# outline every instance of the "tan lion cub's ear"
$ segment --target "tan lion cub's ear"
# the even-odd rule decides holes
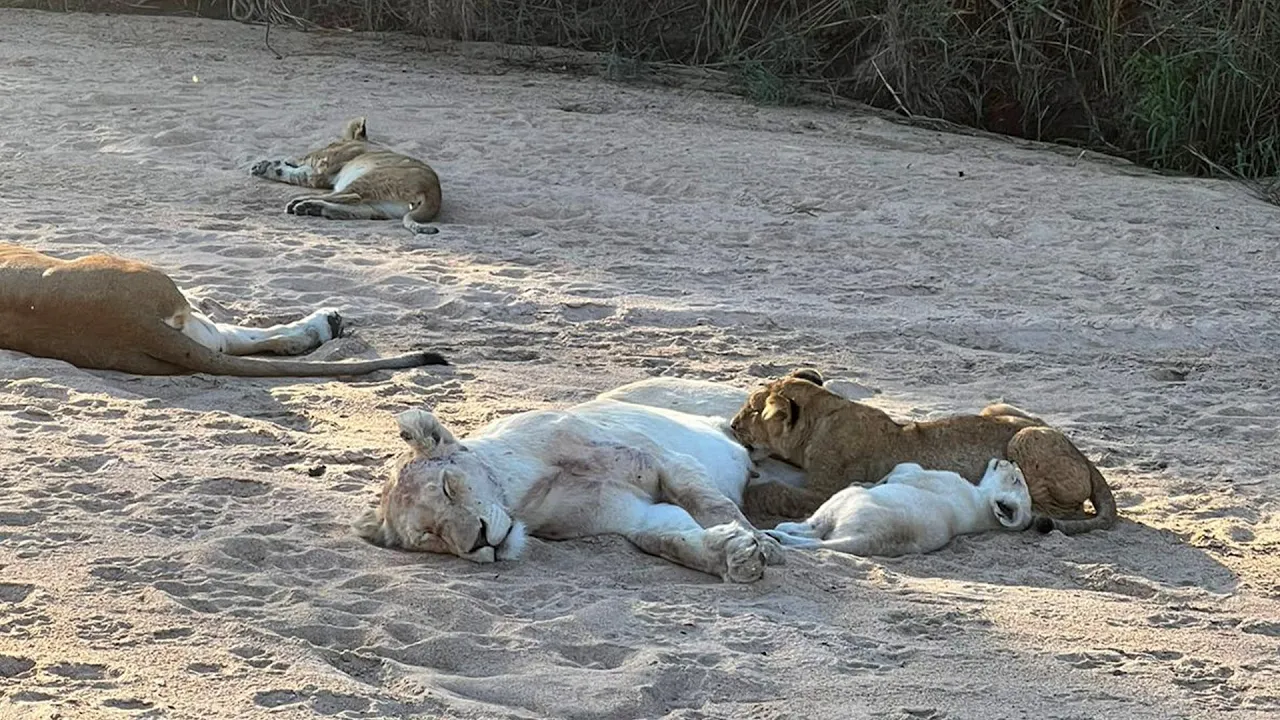
[[[761,419],[767,421],[777,419],[789,426],[794,420],[795,403],[788,398],[774,392],[768,396],[761,414]]]
[[[366,118],[361,117],[350,120],[347,124],[342,135],[344,140],[357,140],[362,141],[367,140]]]

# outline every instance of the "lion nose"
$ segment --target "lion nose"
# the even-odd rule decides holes
[[[483,520],[481,520],[478,534],[473,546],[469,551],[470,554],[478,551],[483,548],[488,546],[487,535],[487,523]]]

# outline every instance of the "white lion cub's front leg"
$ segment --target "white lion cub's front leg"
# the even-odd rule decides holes
[[[307,187],[317,187],[316,183],[318,175],[313,167],[309,164],[304,164],[286,159],[271,159],[258,162],[251,169],[251,175],[289,184]]]

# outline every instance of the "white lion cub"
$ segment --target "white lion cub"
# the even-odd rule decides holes
[[[892,556],[930,552],[946,545],[954,536],[1004,528],[1022,530],[1029,526],[1032,519],[1031,500],[1022,471],[1014,462],[992,458],[979,484],[975,486],[955,472],[926,470],[916,463],[900,463],[877,485],[870,487],[851,486],[832,496],[806,522],[781,524],[766,533],[785,545],[800,548],[824,548],[861,556]]]

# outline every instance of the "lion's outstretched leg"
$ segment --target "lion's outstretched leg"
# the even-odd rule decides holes
[[[756,530],[737,505],[714,487],[712,481],[700,467],[691,459],[676,455],[664,458],[659,467],[659,491],[663,500],[679,506],[688,512],[701,527],[710,528],[727,524],[738,524],[755,532],[763,546],[769,564],[782,564],[784,560],[780,548],[773,539]]]
[[[270,353],[280,355],[297,355],[307,352],[340,335],[342,327],[342,318],[336,310],[327,308],[318,310],[295,322],[262,328],[255,328],[215,322],[195,309],[180,323],[182,332],[200,344],[213,350],[232,355],[248,355],[260,353]]]
[[[1007,445],[1007,459],[1016,463],[1022,469],[1037,517],[1035,524],[1043,529],[1057,527],[1065,532],[1082,532],[1092,529],[1106,529],[1114,523],[1116,512],[1114,500],[1106,482],[1084,455],[1058,430],[1047,427],[1028,427],[1018,432]],[[1086,520],[1064,520],[1082,515],[1084,500],[1090,500],[1094,505],[1096,515]]]
[[[251,168],[251,175],[283,183],[306,187],[321,188],[327,185],[326,179],[309,164],[302,164],[286,159],[271,159],[258,162]]]
[[[292,200],[285,208],[288,214],[318,216],[334,220],[383,220],[401,217],[394,211],[403,207],[404,203],[388,202],[366,202],[362,196],[356,193],[343,192],[324,195],[299,197]]]
[[[624,536],[643,552],[660,557],[680,565],[714,575],[728,582],[752,582],[761,578],[767,563],[760,541],[750,529],[735,523],[718,525],[709,529],[702,528],[687,511],[675,505],[664,503],[653,504],[642,498],[629,496],[620,500],[620,522],[627,527],[610,528]]]

